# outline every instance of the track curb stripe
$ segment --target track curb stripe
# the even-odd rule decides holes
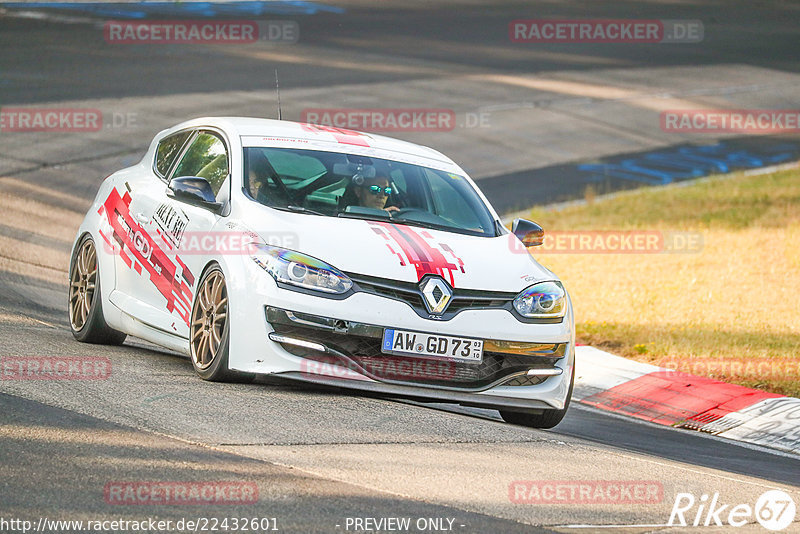
[[[788,397],[666,369],[622,358],[592,347],[578,345],[576,349],[576,378],[574,399],[586,405],[658,424],[709,433],[731,439],[760,445],[800,454],[800,399]]]

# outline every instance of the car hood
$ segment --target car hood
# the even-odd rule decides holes
[[[346,273],[417,283],[426,275],[439,275],[454,288],[509,292],[518,292],[536,282],[558,279],[553,273],[539,264],[512,233],[492,238],[473,236],[388,222],[282,213],[285,217],[279,227],[292,229],[287,231],[256,231],[265,242],[301,252],[321,260]]]

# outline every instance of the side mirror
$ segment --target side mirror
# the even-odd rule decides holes
[[[541,226],[534,222],[517,218],[512,222],[512,233],[527,247],[539,246],[543,244],[544,236],[544,231]]]
[[[205,208],[215,213],[219,214],[222,210],[223,204],[216,201],[216,197],[210,184],[205,178],[193,176],[178,177],[171,180],[168,189],[168,195],[180,201]]]

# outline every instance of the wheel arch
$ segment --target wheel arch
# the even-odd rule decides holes
[[[227,280],[227,273],[223,266],[221,262],[216,259],[209,259],[204,265],[196,279],[196,283],[194,287],[192,305],[197,297],[197,293],[201,282],[211,268],[215,266],[219,267],[222,271]]]
[[[75,257],[76,252],[79,246],[83,241],[86,236],[91,237],[96,243],[96,240],[90,231],[85,229],[81,232],[79,232],[76,238],[73,243],[70,253],[70,260],[69,265],[68,276],[72,275],[71,274],[74,263]]]

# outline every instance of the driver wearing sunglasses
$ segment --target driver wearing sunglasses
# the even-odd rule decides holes
[[[394,206],[385,207],[389,197],[392,193],[392,188],[388,178],[384,176],[376,176],[372,178],[366,178],[361,185],[355,188],[355,193],[361,206],[379,209],[383,209],[387,211],[396,211],[400,208]]]

